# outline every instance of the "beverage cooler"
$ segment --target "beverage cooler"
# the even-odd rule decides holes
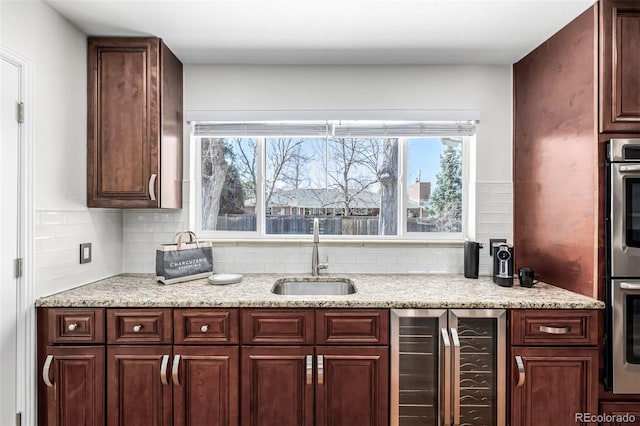
[[[506,426],[506,310],[480,309],[392,309],[391,317],[391,426],[441,425]]]

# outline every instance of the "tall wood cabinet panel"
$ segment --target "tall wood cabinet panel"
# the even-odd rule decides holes
[[[182,208],[182,139],[183,93],[182,64],[159,38],[90,38],[88,42],[88,112],[87,203],[89,207],[149,208]]]
[[[529,267],[541,274],[543,280],[589,296],[596,296],[596,263],[598,219],[596,209],[597,199],[597,141],[596,137],[597,53],[597,32],[598,6],[594,5],[528,55],[514,65],[514,136],[513,167],[515,267]]]
[[[629,0],[611,0],[602,2],[601,41],[602,62],[601,77],[601,98],[600,131],[605,132],[623,132],[640,133],[640,5],[637,1]]]

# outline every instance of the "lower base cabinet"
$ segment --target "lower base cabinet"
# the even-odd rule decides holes
[[[236,378],[238,370],[238,347],[225,347],[153,346],[149,347],[123,346],[109,346],[107,352],[107,400],[108,416],[108,426],[149,425],[198,426],[202,425],[219,426],[237,425],[238,409],[238,387]]]
[[[172,421],[172,390],[167,379],[167,368],[172,346],[108,346],[107,351],[107,425],[112,426],[146,425],[153,426],[170,426]]]
[[[599,352],[597,348],[526,348],[512,348],[512,358],[522,360],[525,369],[513,375],[512,383],[512,425],[532,426],[547,425],[569,426],[582,423],[577,416],[582,413],[597,414],[597,398],[598,356]]]
[[[510,314],[511,318],[511,346],[510,351],[511,393],[511,426],[533,426],[546,425],[573,426],[577,424],[591,424],[578,418],[581,413],[598,414],[598,392],[599,350],[597,344],[597,311],[589,310],[511,310]]]
[[[42,401],[38,402],[46,408],[40,412],[39,425],[100,426],[104,424],[104,367],[105,359],[104,346],[77,346],[71,347],[47,346],[42,372],[41,395]]]
[[[307,347],[242,347],[242,424],[266,426],[331,426],[335,425],[364,426],[382,426],[388,424],[388,349],[384,347],[333,347],[329,346]]]
[[[602,426],[636,426],[640,425],[640,401],[633,402],[615,401],[602,401],[600,405],[600,413],[603,417]]]

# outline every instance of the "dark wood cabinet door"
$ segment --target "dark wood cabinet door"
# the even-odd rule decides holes
[[[384,426],[388,424],[388,369],[389,363],[387,347],[324,347],[318,346],[316,350],[317,383],[316,388],[316,426],[338,426],[342,425],[357,426]]]
[[[183,75],[182,64],[159,38],[89,38],[88,44],[87,165],[87,203],[89,207],[143,208],[182,208],[182,177]]]
[[[233,426],[238,425],[239,413],[238,397],[239,347],[213,346],[208,347],[174,346],[174,352],[172,373],[173,395],[173,426]]]
[[[605,416],[605,421],[602,422],[602,426],[636,426],[640,425],[640,402],[626,401],[602,401],[600,413]]]
[[[570,425],[581,424],[575,420],[576,413],[598,413],[598,351],[597,347],[587,348],[546,348],[514,347],[511,351],[510,363],[511,375],[511,426]],[[519,375],[515,357],[521,357],[524,367],[524,376]]]
[[[159,106],[158,92],[159,84],[159,39],[112,39],[90,38],[88,48],[88,202],[89,206],[114,207],[158,207],[158,201],[151,198],[150,186],[155,191],[158,173]]]
[[[172,346],[107,346],[107,425],[112,426],[136,426],[140,425],[155,426],[171,426],[172,418],[172,390],[168,380],[169,362],[171,358]]]
[[[612,0],[599,3],[602,7],[601,40],[602,68],[601,73],[601,116],[600,123],[602,132],[625,132],[640,133],[640,4],[634,0]]]
[[[103,346],[91,346],[63,347],[47,346],[46,357],[41,365],[43,376],[39,381],[40,397],[45,399],[46,412],[40,412],[39,425],[60,426],[96,426],[104,424],[104,391],[105,369],[105,355]]]
[[[274,347],[270,346],[262,347],[242,347],[241,376],[241,425],[246,426],[314,426],[313,375],[312,365],[313,357],[313,346]]]

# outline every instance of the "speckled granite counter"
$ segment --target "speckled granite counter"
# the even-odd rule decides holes
[[[121,275],[88,284],[71,290],[38,299],[35,305],[46,307],[336,307],[429,308],[522,308],[545,309],[604,309],[603,302],[539,282],[532,288],[518,287],[517,280],[513,287],[506,288],[498,286],[488,276],[477,279],[466,279],[462,275],[382,274],[355,274],[341,275],[352,280],[358,290],[355,294],[340,296],[284,296],[272,294],[270,290],[276,280],[285,277],[301,277],[305,275],[271,274],[247,274],[241,283],[225,285],[212,285],[205,279],[170,285],[158,284],[152,276]]]

